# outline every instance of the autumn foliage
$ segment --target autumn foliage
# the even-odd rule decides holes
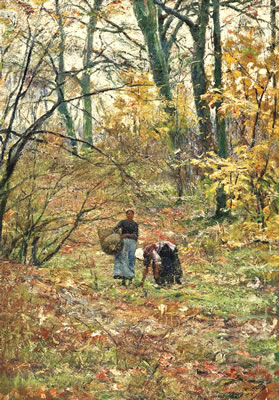
[[[138,10],[152,10],[152,36],[138,25],[131,2],[98,0],[77,2],[34,0],[30,2],[11,0],[0,3],[1,45],[0,76],[0,356],[0,400],[32,399],[105,400],[215,400],[219,399],[274,400],[279,398],[278,294],[279,272],[278,239],[279,227],[278,84],[279,76],[278,42],[263,40],[259,26],[260,2],[223,2],[222,7],[233,5],[236,13],[259,23],[235,29],[230,16],[223,18],[222,52],[217,54],[212,43],[210,19],[213,3],[220,6],[220,2],[163,2],[137,2]],[[122,287],[112,278],[113,258],[102,253],[97,232],[99,227],[113,228],[128,208],[133,208],[140,227],[139,247],[161,240],[173,241],[177,246],[183,270],[183,284],[178,287],[156,288],[151,273],[141,289],[142,264],[137,260],[135,280],[130,287]],[[212,60],[218,54],[222,66],[221,85],[216,84]],[[224,122],[227,150],[219,155],[219,122]],[[225,201],[222,218],[216,214],[216,200],[220,191]],[[166,66],[164,83],[158,77],[158,62]],[[278,12],[271,0],[270,12]]]

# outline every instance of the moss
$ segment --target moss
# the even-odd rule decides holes
[[[258,339],[260,340],[251,339],[247,341],[249,350],[252,354],[256,356],[259,355],[264,355],[275,354],[279,352],[279,344],[278,339],[275,335],[273,337],[265,339]]]

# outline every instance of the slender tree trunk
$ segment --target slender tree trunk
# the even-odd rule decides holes
[[[276,33],[276,0],[270,0],[270,12],[271,32],[271,52],[273,53],[275,49],[276,45],[277,36]],[[277,104],[278,100],[277,98],[277,94],[274,95],[273,114],[272,129],[274,130],[276,122],[277,112]],[[273,73],[272,82],[273,88],[276,89],[277,85],[276,79],[276,75],[274,74]]]
[[[272,40],[271,46],[273,52],[276,45],[276,0],[270,0],[270,12],[271,30],[271,42]]]
[[[85,46],[84,51],[84,56],[83,63],[84,71],[80,83],[83,96],[83,139],[93,144],[93,135],[92,112],[92,98],[88,95],[92,90],[90,79],[90,65],[91,59],[93,52],[93,44],[94,34],[96,30],[97,20],[98,13],[103,0],[95,0],[94,6],[90,11],[90,16],[89,21],[87,27],[87,37]]]
[[[215,60],[214,70],[215,88],[221,91],[222,87],[222,53],[221,42],[220,19],[220,4],[219,0],[212,0],[213,9],[213,13],[214,55],[214,62]],[[218,147],[218,153],[220,157],[225,158],[227,157],[227,140],[226,135],[225,122],[224,118],[220,118],[219,112],[222,102],[218,101],[215,106],[216,116],[216,124]],[[218,189],[216,195],[216,210],[215,215],[217,218],[221,217],[225,215],[226,203],[227,197],[222,184]]]
[[[6,210],[8,200],[10,191],[9,190],[9,183],[15,169],[16,163],[16,161],[12,158],[10,154],[9,155],[6,162],[5,171],[0,181],[0,250],[2,247],[3,231],[3,227],[4,217]]]
[[[62,18],[60,10],[59,0],[55,0],[56,8],[56,13],[58,17],[58,22],[60,38],[58,64],[59,62],[57,77],[56,81],[57,85],[57,91],[58,101],[63,103],[61,103],[58,108],[58,111],[61,115],[65,123],[67,131],[67,135],[73,139],[71,144],[73,149],[74,153],[77,153],[77,144],[75,140],[75,132],[73,120],[68,108],[67,104],[63,102],[65,97],[65,65],[64,61],[65,45],[65,36]]]
[[[7,195],[6,184],[5,186],[1,186],[0,195],[0,250],[2,250],[3,229],[3,221],[4,215],[6,211],[6,207],[8,199],[8,193]]]
[[[154,81],[156,85],[159,89],[162,96],[169,101],[172,97],[169,79],[169,71],[168,62],[166,58],[166,54],[162,46],[159,33],[158,12],[157,6],[153,2],[152,0],[134,0],[134,12],[139,26],[144,36],[145,42],[147,47],[149,59]]]
[[[91,144],[93,144],[93,134],[92,129],[93,131],[92,116],[92,100],[90,96],[84,96],[83,99],[83,139]],[[82,94],[90,93],[91,89],[90,79],[90,75],[88,73],[84,73],[82,77],[81,84]]]
[[[220,19],[220,4],[219,0],[212,0],[213,8],[213,14],[214,36],[214,57],[215,65],[214,72],[215,84],[215,88],[221,90],[222,88],[222,51],[221,42]],[[225,122],[224,118],[220,118],[219,110],[222,105],[222,101],[218,101],[215,106],[216,114],[216,125],[218,145],[218,153],[220,157],[225,158],[227,157],[227,140],[226,135]]]
[[[193,58],[191,66],[191,75],[193,88],[194,98],[198,119],[201,143],[201,148],[202,152],[210,150],[211,142],[212,126],[210,116],[210,110],[206,101],[201,98],[207,92],[207,82],[204,63],[205,56],[206,34],[206,30],[209,18],[209,0],[202,0],[200,4],[200,14],[198,23],[191,27],[190,30],[194,43]]]
[[[164,30],[162,20],[160,19],[161,9],[154,4],[152,0],[134,0],[134,12],[139,26],[144,36],[148,54],[154,82],[158,88],[162,97],[168,100],[172,100],[172,95],[169,78],[169,66],[170,44],[167,40]],[[174,170],[175,174],[174,178],[176,183],[178,201],[180,201],[183,194],[183,184],[181,174],[181,167],[179,167]],[[175,150],[180,147],[177,129],[174,131],[169,131],[170,138]],[[166,107],[166,110],[169,114],[170,118],[173,122],[176,114],[173,108]],[[180,153],[174,152],[173,158],[179,165],[180,159]]]

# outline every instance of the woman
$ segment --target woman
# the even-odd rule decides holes
[[[174,283],[181,284],[182,271],[180,261],[178,257],[177,249],[176,245],[168,241],[160,241],[158,242],[147,246],[143,249],[137,249],[136,254],[136,258],[141,259],[145,267],[141,284],[143,286],[146,277],[148,273],[149,266],[152,266],[153,275],[156,283],[161,286]]]
[[[114,279],[122,279],[122,285],[126,285],[126,280],[128,280],[130,284],[134,276],[135,258],[135,253],[137,244],[138,234],[138,224],[134,220],[134,211],[130,209],[126,211],[126,219],[119,222],[114,229],[114,232],[121,231],[121,237],[124,241],[124,245],[122,250],[115,258],[113,275]]]

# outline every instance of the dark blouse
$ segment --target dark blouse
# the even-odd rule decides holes
[[[134,234],[134,238],[133,239],[137,241],[138,237],[138,224],[134,221],[130,221],[126,219],[127,220],[122,220],[118,223],[114,229],[115,232],[121,229],[121,234]]]

